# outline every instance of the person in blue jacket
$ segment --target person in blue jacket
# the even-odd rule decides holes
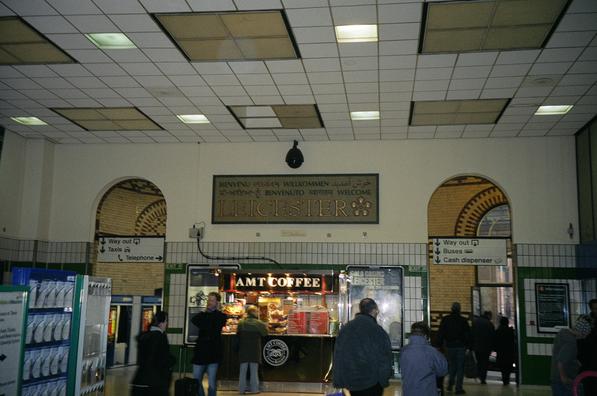
[[[402,348],[400,356],[400,364],[402,376],[402,384],[403,396],[437,396],[438,392],[436,383],[437,377],[444,377],[448,372],[448,364],[445,356],[429,344],[430,329],[425,322],[417,322],[412,324],[408,345]]]

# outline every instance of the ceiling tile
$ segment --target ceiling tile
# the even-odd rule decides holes
[[[416,54],[418,50],[418,40],[403,40],[399,41],[383,41],[379,43],[379,56],[394,55],[403,55]]]
[[[499,52],[480,52],[476,53],[462,53],[458,55],[456,66],[476,66],[493,65],[497,58]]]
[[[380,41],[393,40],[407,40],[411,39],[415,40],[419,38],[420,30],[420,23],[399,23],[397,24],[380,24],[378,28],[379,30],[378,34]]]
[[[453,74],[452,78],[456,79],[479,78],[487,78],[492,69],[491,66],[470,66],[468,67],[456,67]]]
[[[42,33],[46,34],[53,33],[78,33],[77,31],[64,17],[60,16],[48,15],[50,16],[37,16],[25,17],[24,19],[30,24],[37,30]]]
[[[11,0],[3,0],[3,3],[16,13],[21,16],[42,15],[46,16],[51,15],[55,15],[59,13],[44,1],[33,1]]]
[[[46,0],[50,5],[63,15],[78,15],[101,14],[101,10],[96,7],[91,0]]]
[[[154,13],[165,12],[187,12],[191,10],[187,3],[183,0],[139,0],[148,12]]]
[[[149,15],[145,14],[113,14],[108,17],[119,27],[122,32],[162,32],[158,26]]]
[[[93,0],[96,6],[98,6],[104,13],[109,14],[129,14],[138,13],[142,14],[146,12],[137,0]]]
[[[298,27],[293,29],[294,36],[297,43],[301,44],[308,43],[332,43],[336,42],[336,38],[334,33],[334,29],[330,26],[326,26],[324,27],[303,27],[305,28]]]
[[[105,16],[101,15],[72,15],[66,17],[70,23],[74,26],[80,31],[84,33],[104,33],[117,32],[118,28]]]
[[[339,84],[343,83],[343,77],[341,72],[318,72],[316,73],[308,73],[308,79],[312,85],[321,84]]]
[[[422,3],[407,3],[405,4],[397,4],[379,5],[378,7],[379,23],[395,23],[418,22],[422,19]]]
[[[232,0],[187,0],[187,2],[191,7],[192,11],[235,11],[236,7]]]
[[[338,46],[334,43],[324,43],[322,44],[300,44],[299,46],[301,55],[303,59],[310,58],[326,58],[332,56],[338,56]]]
[[[454,54],[427,55],[423,54],[418,56],[417,65],[420,68],[450,67],[454,66],[458,55]]]
[[[372,24],[377,24],[377,9],[375,5],[367,5],[363,6],[352,6],[332,7],[332,16],[334,21],[334,25],[339,26],[337,25]]]
[[[332,26],[332,18],[328,8],[305,8],[303,9],[290,9],[286,11],[286,14],[292,27],[319,26]]]
[[[237,74],[262,74],[269,73],[263,61],[241,61],[239,62],[229,62],[228,64],[233,71]]]

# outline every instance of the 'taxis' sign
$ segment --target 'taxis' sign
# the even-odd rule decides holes
[[[98,262],[164,262],[164,251],[165,237],[100,237],[98,242]]]

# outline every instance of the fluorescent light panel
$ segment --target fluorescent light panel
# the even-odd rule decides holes
[[[177,118],[181,120],[183,123],[190,124],[206,124],[210,123],[210,122],[205,115],[199,114],[188,114],[186,115],[177,115]]]
[[[350,114],[351,120],[356,121],[375,120],[379,120],[380,116],[380,115],[379,111],[353,111],[355,112],[350,112]]]
[[[11,117],[12,120],[18,123],[23,125],[32,126],[47,125],[47,123],[36,117]]]
[[[378,42],[378,32],[377,25],[342,25],[340,26],[335,26],[335,30],[338,44],[339,43],[372,42]]]
[[[101,49],[126,49],[137,48],[134,44],[125,34],[121,33],[90,33],[84,35],[95,45]]]
[[[547,39],[555,24],[566,7],[568,0],[526,0],[522,1],[500,0],[474,0],[470,1],[425,2],[425,24],[421,40],[421,53],[440,53],[540,48]]]
[[[569,112],[573,107],[573,105],[543,105],[545,106],[540,106],[536,112],[535,111],[535,115],[563,115]]]
[[[19,17],[0,17],[0,65],[42,64],[75,63],[75,60],[68,55]]]
[[[255,60],[274,59],[295,59],[299,57],[289,29],[281,11],[253,11],[251,12],[190,13],[178,14],[156,14],[155,17],[163,29],[191,61]]]

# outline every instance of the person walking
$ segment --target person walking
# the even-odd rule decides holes
[[[429,344],[430,329],[425,322],[416,322],[412,324],[408,345],[402,348],[400,355],[400,363],[402,378],[402,386],[403,396],[437,396],[437,378],[445,376],[448,372],[448,366],[447,361],[443,354]]]
[[[579,341],[578,346],[579,350],[578,359],[581,364],[580,372],[587,371],[597,372],[597,299],[592,299],[589,303],[590,313],[590,317],[592,321],[592,329],[590,334],[583,340]],[[593,377],[590,377],[583,380],[582,382],[584,389],[585,395],[597,395],[597,378]]]
[[[480,317],[476,317],[473,321],[472,331],[473,347],[477,361],[477,371],[481,384],[486,384],[487,372],[489,360],[493,345],[495,333],[495,329],[493,323],[491,322],[492,316],[492,311],[485,311]]]
[[[577,341],[585,338],[591,331],[591,319],[586,315],[580,315],[572,329],[565,328],[560,330],[554,339],[551,362],[550,378],[553,396],[572,396],[572,382],[578,373],[579,369]]]
[[[167,396],[169,389],[172,374],[171,370],[175,363],[175,358],[169,353],[169,344],[165,331],[167,327],[168,317],[167,312],[161,311],[154,315],[150,329],[137,337],[138,346],[137,353],[137,359],[138,367],[134,375],[132,382],[132,396]]]
[[[494,344],[494,349],[497,355],[496,363],[501,372],[501,376],[503,385],[509,385],[510,381],[510,376],[513,366],[516,361],[517,350],[516,347],[516,337],[513,328],[509,326],[509,319],[506,317],[501,317],[499,326],[495,333]]]
[[[247,307],[247,317],[239,322],[237,330],[240,368],[239,373],[239,394],[249,393],[252,394],[259,393],[258,367],[261,362],[262,350],[262,338],[268,334],[266,324],[258,319],[259,310],[256,306],[252,305]],[[247,369],[249,369],[250,381],[248,391],[246,382],[247,376]]]
[[[455,384],[456,394],[465,394],[463,387],[465,352],[469,348],[470,340],[470,327],[467,320],[460,315],[461,310],[461,306],[459,302],[454,302],[451,307],[451,313],[442,318],[437,336],[439,345],[444,346],[447,351],[448,368],[449,380],[447,390],[451,392]]]
[[[365,298],[359,302],[359,311],[354,318],[341,328],[336,340],[333,358],[333,383],[336,388],[345,388],[349,390],[352,396],[381,396],[384,390],[389,384],[389,380],[393,373],[393,358],[390,340],[388,335],[382,327],[378,325],[376,319],[379,312],[376,302],[370,298]]]
[[[197,379],[199,391],[198,396],[205,396],[202,380],[206,371],[208,376],[208,396],[216,396],[217,386],[216,377],[219,364],[222,358],[222,341],[221,334],[222,328],[226,324],[227,316],[219,310],[221,298],[220,294],[216,292],[212,292],[208,294],[206,310],[192,317],[191,322],[198,327],[198,335],[192,361],[193,365],[193,376]]]

